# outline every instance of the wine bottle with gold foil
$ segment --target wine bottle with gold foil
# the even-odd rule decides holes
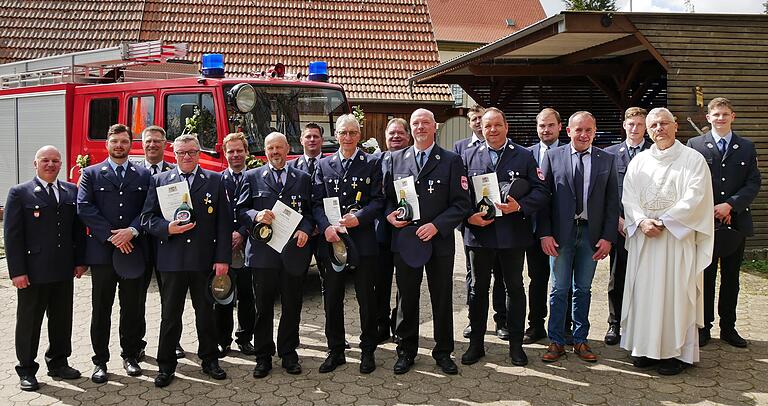
[[[174,213],[173,220],[179,220],[178,225],[185,225],[194,222],[194,213],[193,209],[189,206],[189,196],[186,192],[182,197],[182,201],[181,203]]]
[[[476,212],[485,214],[481,217],[485,220],[490,220],[494,218],[496,213],[496,209],[494,203],[490,200],[489,196],[488,187],[484,186],[482,190],[482,199],[477,203],[476,208]]]
[[[406,191],[401,189],[399,193],[400,199],[398,203],[397,211],[396,220],[401,221],[412,221],[414,212],[412,207],[410,203],[406,199]]]
[[[362,207],[360,203],[362,196],[362,192],[358,191],[355,198],[355,202],[348,208],[348,213],[353,214],[362,209]]]

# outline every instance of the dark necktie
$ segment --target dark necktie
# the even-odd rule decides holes
[[[157,164],[153,164],[151,165],[152,175],[156,175],[158,172],[158,166]]]
[[[313,175],[315,171],[315,166],[316,158],[309,158],[308,161],[308,173],[311,175]]]
[[[576,168],[574,176],[574,184],[576,196],[576,216],[580,215],[584,209],[584,170],[583,157],[589,152],[577,152],[576,154],[578,159],[576,164]]]
[[[116,167],[116,173],[119,181],[122,183],[123,179],[123,175],[124,169],[122,165]]]
[[[417,164],[419,171],[423,168],[425,161],[425,155],[426,155],[424,151],[419,151],[417,154]]]
[[[640,147],[638,146],[634,146],[636,147],[630,147],[629,150],[629,155],[630,161],[634,158],[639,150]]]
[[[184,177],[187,182],[189,187],[191,188],[191,184],[190,179],[192,177],[193,173],[182,173],[181,176]]]
[[[726,154],[727,142],[725,139],[726,138],[721,138],[718,143],[720,152],[721,154],[721,158],[724,158],[725,154]]]
[[[351,161],[351,159],[342,159],[342,166],[345,172],[347,171],[350,165]]]
[[[273,169],[276,179],[276,183],[279,189],[283,190],[281,189],[285,186],[284,185],[282,181],[282,174],[284,170],[285,169]]]
[[[53,183],[48,183],[47,187],[47,191],[49,196],[50,201],[54,203],[54,204],[58,204],[55,193],[53,189]]]

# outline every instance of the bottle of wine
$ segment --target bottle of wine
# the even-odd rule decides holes
[[[251,236],[256,240],[265,243],[269,242],[272,238],[273,232],[271,225],[266,224],[258,222],[255,222],[251,230]]]
[[[360,203],[362,195],[362,191],[358,191],[355,198],[355,202],[348,208],[348,213],[353,214],[361,209],[362,209],[362,207]]]
[[[410,203],[409,204],[405,197],[406,195],[405,190],[401,189],[399,193],[400,199],[397,209],[398,212],[396,216],[396,220],[401,221],[412,221],[413,217],[413,208]]]
[[[182,201],[181,203],[174,213],[173,220],[180,220],[179,225],[185,225],[194,222],[194,213],[193,209],[189,205],[189,196],[186,192],[182,197]]]
[[[485,220],[490,220],[494,218],[496,213],[496,210],[495,206],[488,196],[489,194],[487,185],[482,188],[482,199],[477,203],[476,208],[476,212],[485,214],[481,217]]]

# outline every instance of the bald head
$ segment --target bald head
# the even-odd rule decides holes
[[[50,145],[46,145],[38,149],[35,155],[35,159],[37,159],[47,152],[52,152],[56,154],[60,158],[61,156],[59,150],[54,146]]]
[[[436,124],[434,114],[428,110],[420,108],[413,112],[410,119],[411,130],[413,135],[416,147],[420,150],[424,150],[430,147],[434,143],[436,131]]]
[[[277,169],[281,169],[285,166],[288,153],[290,148],[286,137],[284,134],[277,132],[271,132],[265,139],[265,153],[271,165]]]
[[[56,147],[49,145],[39,148],[35,155],[34,166],[36,170],[36,175],[46,182],[53,183],[57,177],[61,168],[62,162],[60,153]]]

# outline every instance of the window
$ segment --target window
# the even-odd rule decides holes
[[[213,95],[209,93],[180,93],[166,96],[165,105],[165,128],[168,141],[173,141],[178,135],[196,133],[202,149],[213,151],[217,142],[216,121]]]
[[[154,114],[155,100],[154,96],[134,96],[129,98],[128,103],[128,125],[133,135],[134,139],[140,139],[142,131],[147,127],[154,124]]]
[[[103,99],[93,99],[90,101],[89,110],[88,137],[95,140],[106,140],[106,136],[110,126],[114,124],[118,123],[119,101],[117,98],[105,98]]]

